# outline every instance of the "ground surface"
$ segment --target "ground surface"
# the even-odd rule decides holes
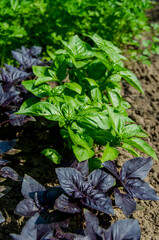
[[[56,177],[54,172],[55,166],[51,161],[47,159],[40,154],[41,150],[48,146],[48,144],[56,149],[61,147],[56,145],[56,137],[60,142],[60,137],[58,137],[58,131],[45,129],[45,122],[39,120],[35,128],[32,123],[27,124],[23,129],[4,126],[1,130],[1,139],[6,137],[9,132],[9,139],[18,137],[19,139],[16,147],[21,149],[21,152],[14,155],[6,155],[5,158],[11,161],[10,166],[22,176],[26,173],[42,183],[46,186],[51,186],[57,183]],[[144,96],[125,83],[123,83],[123,97],[133,106],[129,111],[129,116],[145,129],[149,134],[148,142],[155,150],[159,159],[159,56],[152,56],[152,65],[149,67],[143,64],[129,63],[128,67],[136,74],[140,81],[145,92]],[[19,233],[23,224],[19,219],[19,216],[14,215],[14,210],[19,201],[23,198],[20,193],[21,183],[8,180],[3,184],[13,187],[7,195],[0,199],[0,208],[7,221],[0,226],[0,239],[11,240],[9,233]],[[159,240],[159,202],[149,201],[137,201],[141,210],[134,213],[133,217],[139,220],[142,234],[141,240]],[[146,179],[156,191],[159,196],[159,162],[154,161],[154,165]],[[119,158],[116,162],[119,167],[128,159],[133,157],[125,151],[121,150]],[[115,209],[116,216],[111,220],[114,221],[120,218],[126,218],[119,209]],[[156,19],[159,19],[159,9],[155,8],[155,15]]]

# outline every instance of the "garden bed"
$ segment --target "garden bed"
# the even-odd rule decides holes
[[[60,136],[58,127],[51,128],[47,128],[46,120],[39,118],[37,122],[29,122],[23,127],[14,127],[8,123],[1,126],[1,139],[13,139],[17,138],[18,140],[15,148],[20,150],[19,152],[16,150],[11,150],[9,154],[4,155],[3,158],[12,162],[8,165],[11,167],[21,176],[27,174],[38,181],[46,187],[55,186],[58,182],[55,172],[56,165],[47,158],[42,155],[41,151],[49,146],[56,149],[61,153],[62,148],[61,144],[62,140]],[[125,82],[123,82],[122,96],[133,106],[128,111],[129,117],[133,119],[138,124],[149,134],[149,138],[145,139],[148,143],[156,152],[158,159],[159,157],[159,93],[159,57],[155,55],[151,59],[152,65],[148,66],[140,63],[133,62],[126,63],[126,67],[136,74],[143,88],[145,94],[143,95]],[[25,220],[14,214],[15,207],[23,198],[21,194],[21,182],[15,182],[9,179],[7,179],[4,184],[12,188],[7,195],[0,199],[0,209],[7,220],[1,225],[0,232],[0,239],[11,240],[10,233],[20,233],[23,226],[24,226]],[[151,201],[135,200],[138,204],[137,211],[130,216],[138,220],[141,228],[141,240],[158,240],[159,232],[159,201]],[[154,160],[153,166],[146,180],[155,190],[159,196],[159,163]],[[115,162],[118,167],[122,166],[126,160],[131,159],[132,155],[120,148],[120,154],[118,158]],[[119,208],[114,208],[115,216],[108,219],[113,222],[119,219],[125,219],[126,217]],[[159,6],[149,12],[154,17],[153,22],[158,22]],[[71,165],[69,157],[62,161],[62,166]],[[101,219],[103,219],[105,215],[101,215]],[[141,154],[141,156],[146,156],[148,155]]]
[[[22,176],[26,173],[47,187],[52,186],[58,182],[54,170],[56,166],[48,159],[44,157],[40,154],[41,150],[45,148],[49,144],[54,144],[53,140],[58,134],[56,130],[48,130],[45,126],[45,122],[42,118],[41,121],[28,123],[22,128],[16,128],[9,125],[4,126],[1,129],[1,135],[4,139],[8,135],[10,139],[18,137],[16,148],[23,150],[15,155],[5,155],[5,159],[10,160],[11,161],[10,166]],[[136,74],[140,81],[144,90],[145,94],[138,93],[135,89],[124,82],[123,91],[123,97],[133,106],[129,111],[129,116],[146,130],[149,135],[148,142],[154,149],[159,157],[159,94],[158,96],[159,88],[159,57],[153,56],[152,61],[152,65],[150,66],[134,63],[132,62],[128,67]],[[12,187],[10,192],[0,200],[1,202],[0,206],[7,221],[1,225],[0,234],[0,239],[4,239],[8,240],[11,239],[9,235],[10,233],[15,232],[20,233],[22,227],[24,223],[19,220],[19,216],[15,215],[14,212],[15,207],[22,198],[20,191],[21,187],[21,182],[13,182],[12,180],[8,180],[4,183]],[[139,211],[133,213],[133,217],[139,220],[142,233],[141,240],[151,240],[149,239],[157,240],[159,235],[159,201],[146,201],[138,200],[139,207]],[[159,165],[157,161],[154,161],[154,164],[146,180],[150,183],[159,195]],[[118,166],[122,166],[124,162],[132,157],[130,154],[123,150],[121,150],[121,154],[116,162]],[[122,218],[126,218],[120,209],[115,209],[116,216],[111,220],[113,221]],[[60,149],[60,144],[55,147]]]

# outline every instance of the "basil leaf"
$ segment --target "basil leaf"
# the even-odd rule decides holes
[[[124,139],[123,142],[126,143],[127,143],[136,148],[149,155],[156,160],[158,160],[158,159],[155,152],[146,142],[139,138],[132,138],[130,139]]]
[[[43,154],[56,164],[60,164],[61,157],[59,153],[55,150],[50,148],[46,148],[48,149],[44,149],[41,153]]]

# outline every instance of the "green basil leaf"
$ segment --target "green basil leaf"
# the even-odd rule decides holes
[[[121,97],[121,106],[125,108],[126,109],[131,108],[131,106],[126,100]]]
[[[123,142],[126,143],[127,143],[132,146],[147,154],[156,160],[158,160],[158,159],[155,152],[147,143],[148,142],[146,142],[139,138],[132,138],[130,139],[124,139]]]
[[[29,98],[23,102],[18,112],[14,113],[17,114],[22,114],[19,112],[24,112],[25,110],[25,109],[29,108],[36,103],[38,103],[40,100],[39,99],[35,97],[30,97],[32,98]]]
[[[92,53],[91,49],[90,45],[89,45],[81,40],[78,36],[79,35],[75,35],[75,36],[70,37],[69,42],[68,44],[67,42],[63,41],[62,42],[64,45],[69,54],[70,54],[77,60],[81,60],[92,57],[93,55],[93,51]]]
[[[79,84],[75,82],[70,82],[72,83],[65,83],[65,86],[69,89],[78,93],[79,94],[81,94],[82,90],[82,88]]]
[[[68,131],[71,139],[74,144],[75,145],[80,146],[84,148],[89,149],[90,148],[89,143],[90,142],[88,142],[84,139],[82,139],[82,135],[80,136],[77,132],[76,134],[72,131],[70,127],[68,127]],[[93,142],[92,143],[93,145]]]
[[[75,114],[75,110],[73,106],[72,105],[64,104],[63,104],[61,108],[61,110],[64,116],[67,120],[69,120],[73,119]]]
[[[56,68],[56,75],[57,77],[60,81],[66,78],[67,74],[66,76],[67,65],[66,60],[64,55],[60,55],[56,57],[54,61],[54,64]]]
[[[132,86],[139,91],[139,92],[144,93],[140,83],[136,76],[131,71],[127,70],[123,71],[118,72],[118,74],[119,74]]]
[[[61,86],[57,86],[52,89],[52,95],[54,96],[58,96],[59,95],[65,90],[66,86],[64,85],[59,85]]]
[[[105,148],[104,153],[103,153],[101,161],[102,163],[109,160],[113,160],[117,158],[116,157],[119,155],[119,151],[116,149],[112,147],[111,148],[109,143],[108,142]]]
[[[39,102],[37,103],[36,103],[30,106],[25,108],[25,110],[23,106],[22,106],[17,113],[19,114],[38,116],[43,116],[47,118],[47,117],[50,118],[55,118],[56,120],[63,115],[61,113],[53,104],[46,102]]]
[[[95,169],[99,169],[100,168],[102,163],[101,160],[102,159],[96,158],[90,158],[89,160],[88,158],[89,170],[91,172],[95,170]]]
[[[126,143],[124,143],[121,147],[128,151],[130,153],[134,156],[136,157],[140,157],[140,154],[139,154],[131,147],[132,146]]]
[[[56,78],[50,77],[40,77],[36,80],[35,85],[36,86],[37,86],[43,83],[51,81],[60,81]]]
[[[108,92],[107,90],[109,100],[110,102],[113,106],[114,107],[116,107],[121,104],[121,97],[117,92],[109,90]]]
[[[141,131],[141,126],[134,124],[129,124],[125,126],[124,125],[124,129],[123,127],[121,134],[121,137],[125,138],[129,138],[135,136],[137,136],[135,135]]]
[[[110,106],[108,104],[107,107],[109,115],[109,118],[111,122],[111,124],[113,128],[116,132],[117,133],[119,134],[121,130],[122,129],[123,129],[125,121],[125,117]]]
[[[113,74],[110,76],[110,80],[114,82],[120,82],[121,80],[121,76],[118,74]]]
[[[23,81],[22,83],[25,88],[30,92],[36,96],[41,98],[44,97],[52,95],[51,93],[52,89],[50,85],[46,84],[42,84],[37,87],[35,85],[36,80],[26,80],[28,81]]]
[[[84,148],[78,146],[72,145],[72,148],[75,155],[78,160],[79,161],[83,161],[88,159],[94,156],[94,154],[95,154],[93,150]]]
[[[102,145],[103,146],[107,144],[107,142],[110,142],[115,141],[115,138],[109,130],[108,131],[99,129],[87,129],[88,134],[93,138],[95,143],[99,145]]]
[[[97,60],[96,60],[94,61],[93,61],[88,65],[87,70],[87,74],[89,78],[94,78],[92,79],[98,80],[104,76],[106,71],[106,67],[105,66],[101,61]]]
[[[48,149],[44,149],[41,153],[47,157],[53,162],[56,164],[60,164],[61,158],[60,154],[55,150],[50,148],[46,148]]]
[[[35,76],[40,77],[44,77],[44,76],[48,77],[49,76],[48,71],[48,67],[40,66],[33,66],[32,68],[33,70],[33,74],[34,72]]]
[[[109,118],[103,113],[97,112],[93,112],[88,114],[86,110],[86,114],[82,114],[82,116],[77,116],[77,120],[78,124],[89,128],[96,128],[105,130],[110,129],[111,125]]]
[[[96,44],[100,49],[104,51],[107,55],[114,63],[120,60],[120,57],[119,52],[121,52],[118,48],[113,45],[113,43],[103,39],[98,35],[96,34],[92,35],[94,36],[89,36]]]

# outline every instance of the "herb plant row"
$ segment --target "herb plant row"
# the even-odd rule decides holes
[[[46,62],[36,56],[42,51],[37,46],[30,49],[23,48],[13,53],[13,57],[20,63],[19,69],[5,64],[6,69],[2,69],[1,86],[2,97],[1,102],[2,108],[10,105],[11,114],[15,113],[19,106],[13,107],[13,100],[19,95],[13,95],[18,81],[18,89],[24,86],[23,91],[26,92],[25,100],[16,114],[19,116],[24,115],[26,119],[39,121],[39,116],[48,119],[48,126],[53,128],[59,125],[60,133],[63,138],[63,150],[61,156],[56,149],[48,148],[41,152],[56,164],[61,164],[61,167],[55,169],[59,184],[47,189],[34,179],[26,174],[23,179],[21,192],[24,198],[17,206],[15,210],[16,214],[30,218],[24,226],[20,235],[11,233],[12,240],[60,240],[126,240],[130,239],[140,240],[141,235],[138,221],[131,218],[133,212],[137,210],[135,198],[155,201],[159,199],[154,189],[144,181],[153,164],[153,159],[158,160],[155,152],[143,139],[149,135],[128,116],[126,109],[132,107],[121,95],[122,83],[123,79],[142,94],[143,92],[140,82],[132,72],[124,68],[123,61],[125,57],[121,55],[121,51],[110,42],[103,39],[95,33],[93,36],[85,36],[89,43],[83,41],[76,35],[70,38],[69,42],[62,41],[64,48],[51,54],[53,62]],[[120,208],[129,220],[119,220],[111,225],[108,223],[106,229],[100,222],[102,215],[107,220],[109,215],[114,216],[116,208]],[[125,162],[119,172],[114,161],[119,156],[119,147],[123,148],[136,157]],[[1,167],[0,174],[5,177],[9,177],[16,181],[21,179],[15,171],[6,167]],[[66,148],[72,153],[70,157],[72,163],[67,167],[62,166]],[[1,143],[1,153],[13,147],[15,140]],[[141,157],[135,148],[151,156],[147,158]],[[14,89],[9,85],[8,92],[4,90],[8,83],[15,84]],[[21,120],[12,125],[22,125],[26,120]],[[76,225],[74,231],[71,226],[76,218]],[[1,160],[0,165],[6,165],[5,161]],[[0,221],[5,220],[0,212]],[[96,155],[102,151],[101,159]],[[80,227],[77,225],[80,219]]]
[[[33,66],[33,72],[38,78],[34,80],[23,81],[23,86],[35,96],[26,100],[22,105],[17,113],[32,116],[42,116],[50,121],[57,122],[61,129],[60,133],[69,148],[72,149],[78,161],[83,161],[89,159],[90,168],[92,169],[100,167],[101,163],[106,161],[115,159],[119,153],[116,147],[122,147],[138,158],[139,154],[134,148],[138,149],[157,160],[157,157],[153,149],[142,139],[148,136],[146,132],[139,125],[135,124],[133,120],[129,118],[126,109],[130,108],[130,104],[124,100],[120,93],[121,91],[121,83],[122,79],[126,80],[129,84],[142,93],[143,91],[139,81],[134,74],[123,66],[121,51],[110,42],[104,40],[96,34],[89,37],[95,45],[92,47],[88,44],[84,42],[77,36],[71,37],[68,43],[63,41],[65,48],[57,51],[54,55],[53,63],[51,67]],[[42,153],[56,163],[60,163],[61,156],[53,149],[47,148]],[[106,146],[103,155],[101,159],[93,158],[95,154],[95,149],[97,145]],[[54,80],[54,88],[51,84]]]

